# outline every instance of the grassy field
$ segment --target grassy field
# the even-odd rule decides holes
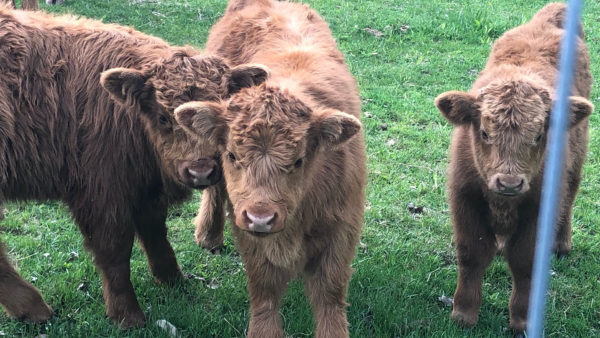
[[[447,151],[451,129],[433,105],[434,96],[449,89],[467,90],[485,63],[492,42],[506,30],[526,21],[548,1],[541,0],[307,0],[328,22],[360,85],[368,147],[369,171],[368,203],[362,241],[353,265],[356,270],[350,285],[348,316],[352,337],[494,337],[511,335],[508,325],[508,303],[511,287],[510,275],[503,260],[497,257],[486,273],[483,288],[483,301],[478,326],[463,331],[449,319],[451,308],[437,300],[442,295],[453,296],[457,273],[455,249],[451,246],[451,228],[445,194]],[[181,336],[214,337],[244,336],[249,318],[245,276],[240,258],[228,233],[222,255],[212,255],[194,245],[191,220],[195,215],[199,194],[195,199],[171,209],[168,221],[171,240],[183,271],[195,276],[175,287],[155,285],[140,248],[135,247],[132,259],[132,280],[140,303],[148,317],[148,325],[142,329],[120,332],[105,318],[100,279],[89,254],[82,248],[82,238],[66,210],[59,202],[6,204],[6,218],[1,224],[2,238],[22,276],[40,289],[46,300],[57,312],[57,317],[44,324],[34,325],[15,321],[0,313],[0,335],[14,336],[91,337],[102,336],[153,337],[168,336],[155,322],[164,318],[176,327]],[[570,256],[554,263],[548,298],[546,336],[551,337],[600,336],[600,139],[599,118],[596,112],[592,117],[590,152],[584,172],[584,180],[574,208],[574,250]],[[44,10],[73,13],[133,26],[139,30],[162,37],[172,43],[202,47],[211,26],[222,14],[226,4],[225,0],[66,0],[62,6],[50,8],[43,5]],[[295,337],[312,336],[314,330],[310,308],[300,282],[293,282],[285,298],[282,313],[286,334]],[[595,79],[600,79],[598,57],[600,50],[600,3],[587,0],[583,16]],[[407,210],[408,203],[425,208],[422,214],[412,214]],[[591,100],[600,107],[600,92],[595,86]]]

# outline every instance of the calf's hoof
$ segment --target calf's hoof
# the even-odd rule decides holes
[[[516,335],[516,334],[525,332],[527,328],[527,320],[525,319],[517,319],[511,318],[510,321],[510,327]]]
[[[29,321],[36,323],[44,322],[48,320],[52,317],[54,313],[51,307],[46,304],[46,303],[42,301],[41,304],[36,304],[35,307],[28,310],[24,318]]]
[[[182,273],[178,266],[166,268],[157,271],[153,271],[154,278],[156,283],[161,284],[173,285],[183,280],[184,278]]]
[[[451,314],[451,319],[464,328],[468,328],[473,326],[477,323],[478,319],[478,315],[477,313],[473,314],[469,314],[461,311],[453,309],[452,313]]]
[[[119,326],[122,330],[126,330],[132,328],[139,328],[144,327],[146,323],[146,319],[144,313],[140,310],[140,312],[117,315],[112,315],[106,314],[112,320],[115,325]]]
[[[48,320],[52,317],[54,313],[51,307],[46,304],[42,299],[41,303],[31,304],[24,309],[19,312],[15,313],[8,313],[12,316],[20,320],[27,321],[35,323],[39,323],[44,322]]]
[[[570,252],[572,249],[572,243],[568,242],[559,242],[557,241],[554,246],[554,251],[558,259],[567,257]]]
[[[250,338],[282,338],[286,337],[282,329],[277,327],[271,328],[256,329],[251,327],[250,326],[247,337]]]
[[[28,284],[23,284],[15,289],[9,290],[11,298],[8,304],[4,305],[7,312],[10,316],[20,320],[38,323],[46,321],[52,317],[54,313],[51,307],[47,305],[38,291]]]
[[[209,237],[205,235],[200,233],[196,233],[195,236],[195,240],[197,244],[198,245],[209,251],[213,254],[220,254],[223,247],[223,237],[211,238],[207,238]]]
[[[137,328],[145,326],[146,322],[145,316],[143,312],[140,308],[136,300],[135,304],[128,304],[124,302],[122,303],[115,302],[107,304],[107,308],[106,315],[112,320],[114,324],[121,327],[121,329]]]

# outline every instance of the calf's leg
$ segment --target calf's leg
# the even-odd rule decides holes
[[[81,202],[81,207],[77,208],[72,207],[73,215],[84,236],[84,245],[91,250],[94,256],[94,262],[102,274],[102,284],[107,316],[123,328],[145,326],[145,316],[138,303],[130,278],[130,259],[135,234],[133,218],[120,215],[110,215],[110,211],[116,212],[123,209],[123,206],[106,205],[102,208],[94,207],[102,210],[106,213],[96,212],[87,208],[93,203]]]
[[[197,244],[214,253],[219,253],[223,246],[224,226],[225,220],[224,203],[227,198],[224,180],[215,185],[207,188],[203,192],[201,203],[197,216],[194,220],[195,228],[195,239]]]
[[[487,207],[481,204],[482,199],[474,199],[456,199],[452,202],[453,212],[454,233],[457,251],[458,266],[459,270],[456,290],[454,296],[454,303],[451,318],[462,326],[467,327],[475,325],[478,320],[478,314],[481,303],[481,290],[484,273],[497,251],[495,237],[487,223],[484,213]]]
[[[527,318],[533,261],[536,233],[535,228],[537,222],[533,222],[519,228],[519,231],[515,233],[507,243],[506,252],[505,256],[509,266],[512,275],[513,285],[511,295],[509,308],[510,312],[510,327],[517,331],[525,331],[527,324]]]
[[[290,273],[273,265],[264,258],[256,257],[252,257],[244,260],[245,262],[248,282],[247,287],[250,299],[250,320],[248,332],[248,338],[279,338],[284,337],[279,311],[283,295],[291,278]]]
[[[45,303],[40,293],[29,283],[19,276],[8,260],[3,248],[2,243],[0,243],[0,303],[9,315],[18,319],[26,320],[34,322],[42,322],[47,320],[52,316],[53,312],[51,308]]]
[[[38,0],[23,0],[22,3],[22,9],[27,10],[38,10],[39,8]]]
[[[147,256],[149,266],[152,273],[158,282],[167,283],[182,279],[182,275],[176,259],[175,254],[167,238],[167,228],[165,223],[168,207],[166,203],[150,202],[146,202],[144,207],[137,211],[134,216],[137,236]]]
[[[554,247],[555,252],[559,258],[568,255],[572,249],[572,226],[571,224],[573,204],[577,193],[580,182],[580,177],[573,174],[569,173],[568,181],[566,191],[562,199],[561,207],[557,222],[557,230]]]
[[[314,273],[310,273],[305,276],[305,288],[313,310],[313,315],[316,325],[315,338],[341,338],[349,336],[346,312],[347,303],[345,301],[348,285],[352,272],[350,264],[353,254],[348,255],[347,251],[354,252],[353,246],[342,248],[333,244],[327,251],[323,253],[317,261],[309,262],[309,265],[316,264]]]

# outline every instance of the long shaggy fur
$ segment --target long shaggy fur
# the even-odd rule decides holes
[[[129,262],[134,236],[138,237],[147,254],[150,267],[158,281],[165,282],[179,278],[181,274],[172,249],[167,240],[165,220],[168,206],[187,197],[191,191],[178,177],[178,162],[215,157],[215,150],[188,136],[174,120],[173,111],[178,105],[191,100],[219,101],[228,94],[230,71],[220,58],[199,55],[190,48],[171,47],[162,40],[140,33],[130,28],[77,18],[15,11],[0,7],[0,155],[0,200],[62,200],[67,204],[84,237],[84,245],[93,252],[95,262],[102,274],[107,315],[125,327],[145,324],[144,315],[137,302],[129,276]],[[52,312],[34,288],[20,278],[9,264],[4,252],[0,250],[0,302],[11,316],[38,321],[48,319]],[[117,104],[100,85],[101,72],[116,67],[129,68],[129,77],[116,81],[125,85],[121,90],[106,73],[102,79],[107,88],[119,88],[111,94],[123,102]],[[138,84],[130,86],[127,80],[141,80]]]
[[[289,280],[299,275],[304,277],[307,294],[313,307],[317,337],[348,337],[345,296],[352,270],[350,266],[363,222],[366,178],[365,149],[360,121],[360,102],[356,85],[326,23],[308,6],[295,3],[260,0],[231,0],[225,15],[213,28],[207,42],[207,50],[225,58],[232,65],[251,63],[265,64],[270,70],[270,76],[265,84],[240,91],[227,102],[224,115],[229,125],[223,162],[230,202],[234,237],[246,267],[251,314],[248,335],[252,337],[283,337],[278,310]],[[264,211],[269,208],[277,210],[276,227],[282,226],[281,231],[262,236],[243,230],[244,210]],[[204,238],[218,238],[203,219],[214,220],[215,212],[202,207],[197,218],[197,238],[205,247]],[[206,190],[203,199],[220,195]]]
[[[459,270],[458,280],[451,317],[461,325],[470,326],[476,324],[481,300],[481,283],[485,271],[498,249],[502,250],[512,273],[513,287],[510,302],[510,326],[517,331],[525,331],[535,241],[550,113],[554,96],[554,87],[558,71],[560,43],[564,33],[562,25],[566,9],[566,4],[551,3],[539,11],[530,22],[506,32],[494,45],[486,66],[468,93],[454,92],[442,93],[436,100],[436,104],[445,117],[455,125],[451,147],[451,159],[448,176],[448,192],[452,215]],[[588,117],[594,106],[588,101],[591,87],[590,61],[581,30],[577,43],[578,47],[575,78],[571,100],[570,125],[562,186],[562,198],[559,211],[555,250],[561,256],[571,251],[571,209],[581,178],[582,166],[586,156],[588,139]],[[522,193],[511,198],[498,193],[498,181],[516,177],[521,180]]]

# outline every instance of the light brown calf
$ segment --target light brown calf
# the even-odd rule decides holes
[[[485,68],[469,92],[450,91],[437,96],[435,103],[442,113],[455,127],[452,139],[448,191],[452,214],[459,269],[458,280],[451,317],[461,325],[468,326],[476,324],[481,301],[481,285],[484,272],[501,245],[512,275],[513,287],[510,302],[510,326],[519,332],[526,329],[532,266],[550,112],[553,100],[561,40],[564,32],[562,27],[566,6],[560,3],[552,3],[540,10],[530,22],[506,32],[495,44]],[[591,81],[589,56],[581,33],[578,42],[577,65],[573,93],[570,99],[570,125],[557,230],[556,251],[560,256],[571,251],[571,210],[581,178],[581,169],[587,153],[589,115],[594,109],[589,100]]]
[[[325,22],[307,6],[294,3],[261,0],[257,1],[231,1],[224,17],[214,26],[207,43],[208,51],[223,57],[232,65],[262,63],[270,77],[265,84],[242,90],[222,105],[203,102],[184,104],[176,113],[179,122],[193,133],[210,136],[223,144],[223,165],[236,245],[243,259],[247,273],[251,315],[248,333],[250,337],[283,337],[279,308],[289,281],[299,275],[304,277],[306,291],[313,308],[317,337],[348,337],[345,295],[352,272],[350,264],[353,259],[363,220],[366,178],[364,142],[359,119],[360,103],[355,81],[350,74]],[[218,231],[205,226],[203,219],[208,218],[213,225],[222,214],[212,211],[208,215],[200,213],[198,233],[216,240],[204,247],[218,245]],[[204,195],[203,203],[210,205],[208,197],[222,196],[223,191],[214,190],[212,195]]]

